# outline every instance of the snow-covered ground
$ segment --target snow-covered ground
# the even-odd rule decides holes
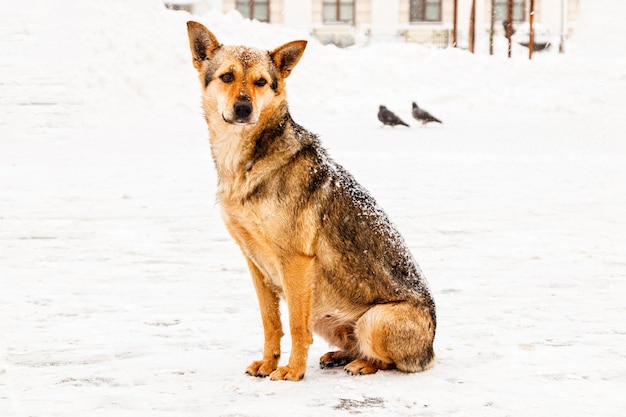
[[[222,225],[214,198],[216,181],[200,106],[199,85],[189,57],[185,13],[166,11],[159,1],[30,0],[0,5],[0,416],[277,416],[622,416],[626,407],[626,151],[626,57],[623,50],[625,2],[601,0],[583,2],[582,18],[564,56],[553,52],[536,53],[532,62],[520,46],[509,61],[500,41],[496,57],[464,51],[395,43],[343,50],[311,42],[287,84],[293,118],[320,136],[334,158],[344,164],[372,193],[400,228],[431,284],[438,310],[435,369],[419,374],[385,372],[354,378],[339,370],[320,370],[316,359],[330,348],[318,337],[312,346],[306,378],[298,384],[246,377],[243,369],[262,354],[262,331],[255,295],[242,257]],[[308,34],[242,20],[237,14],[196,16],[225,43],[244,43],[268,49]],[[382,103],[413,125],[409,128],[381,128],[375,114]],[[414,100],[445,122],[422,128],[409,116]]]

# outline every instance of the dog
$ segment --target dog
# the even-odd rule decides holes
[[[387,368],[413,373],[431,368],[435,361],[433,346],[436,324],[435,305],[426,281],[402,237],[372,196],[341,166],[330,158],[317,137],[296,123],[291,117],[286,100],[285,80],[299,61],[308,42],[302,40],[292,41],[269,51],[240,46],[222,45],[206,27],[190,20],[187,24],[193,66],[198,72],[202,93],[202,104],[210,136],[211,151],[218,177],[217,198],[225,225],[245,257],[257,294],[264,331],[263,359],[251,363],[246,369],[246,374],[278,380],[300,381],[304,376],[314,331],[338,349],[320,357],[321,368],[341,366],[351,375],[370,374]],[[286,299],[292,345],[288,364],[280,366],[282,327],[279,310],[280,298]]]

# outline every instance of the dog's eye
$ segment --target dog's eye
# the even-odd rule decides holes
[[[261,78],[253,83],[256,84],[254,85],[261,87],[265,86],[267,84],[267,80],[263,78]]]
[[[234,77],[233,73],[229,72],[224,74],[219,77],[224,83],[230,83],[234,81]]]

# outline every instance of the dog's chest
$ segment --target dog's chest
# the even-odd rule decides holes
[[[271,208],[269,204],[254,204],[240,205],[231,199],[222,197],[219,202],[222,207],[222,218],[231,235],[246,256],[276,288],[282,289],[279,247],[283,244],[277,236],[284,236],[280,229],[284,226],[276,215],[276,210]]]
[[[236,172],[239,166],[241,157],[241,149],[244,141],[242,139],[240,134],[235,132],[229,132],[226,134],[211,134],[211,148],[218,170],[221,175],[227,176],[226,183],[233,181]]]

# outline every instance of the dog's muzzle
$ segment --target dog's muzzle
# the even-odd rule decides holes
[[[248,102],[240,101],[234,104],[234,113],[237,119],[239,119],[243,120],[249,118],[252,113],[252,104]]]
[[[237,101],[234,105],[232,111],[232,118],[230,121],[228,117],[224,117],[224,120],[230,123],[239,124],[252,124],[251,117],[253,112],[253,108],[252,104],[248,101]]]

